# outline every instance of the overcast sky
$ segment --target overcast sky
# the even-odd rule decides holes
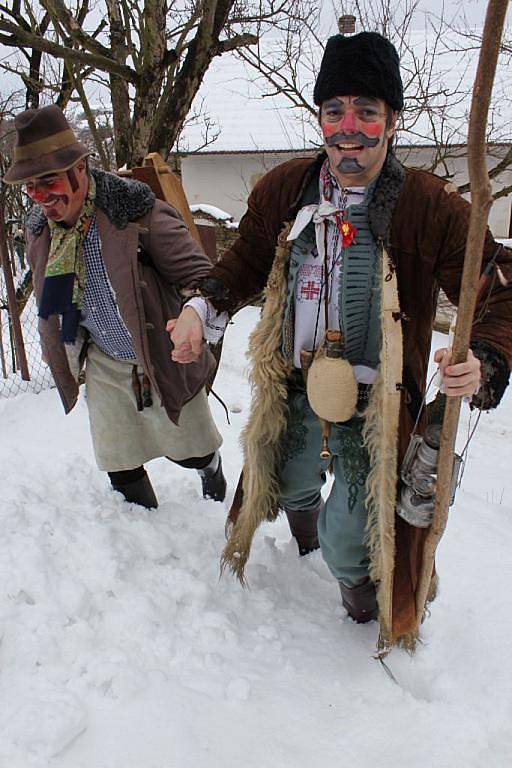
[[[483,26],[487,5],[487,0],[444,0],[422,0],[420,6],[423,10],[433,12],[440,15],[444,7],[445,17],[456,16],[462,17],[464,13],[470,24],[475,25]],[[511,10],[509,7],[508,16],[509,24],[511,17]]]
[[[487,0],[420,0],[420,2],[413,27],[421,29],[425,26],[425,13],[433,13],[438,16],[444,15],[446,20],[463,22],[465,17],[471,26],[483,26],[487,7]],[[335,17],[339,15],[338,10],[342,3],[331,0],[329,6],[332,10]],[[507,20],[508,24],[512,24],[512,7],[509,8]],[[346,0],[343,4],[344,8],[349,4],[350,0]],[[398,6],[403,5],[399,1]]]

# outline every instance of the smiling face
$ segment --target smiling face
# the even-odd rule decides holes
[[[39,178],[29,179],[25,184],[25,190],[28,196],[41,207],[46,217],[67,226],[73,226],[80,215],[88,190],[88,179],[85,160],[81,160],[69,171],[51,174]]]
[[[395,130],[397,113],[390,112],[383,100],[369,97],[357,96],[340,96],[324,101],[321,106],[320,115],[320,123],[331,170],[342,187],[355,186],[365,186],[380,172],[386,157],[388,143]]]

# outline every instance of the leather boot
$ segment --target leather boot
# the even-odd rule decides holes
[[[202,486],[203,498],[221,502],[225,500],[227,485],[222,468],[222,460],[220,454],[216,453],[215,455],[218,456],[218,463],[215,471],[209,466],[197,470],[201,478]]]
[[[137,504],[149,509],[158,507],[158,502],[150,480],[144,469],[143,473],[134,479],[130,479],[115,477],[115,475],[120,475],[125,473],[109,473],[112,488],[122,494],[127,502]]]
[[[339,580],[339,584],[343,605],[352,619],[358,623],[365,623],[378,619],[378,607],[375,586],[368,576],[363,582],[353,587],[349,587]]]
[[[285,513],[287,517],[291,533],[297,542],[300,556],[303,556],[315,550],[319,549],[319,545],[317,525],[319,514],[324,502],[320,501],[317,507],[307,510],[301,510],[297,511],[284,509]]]

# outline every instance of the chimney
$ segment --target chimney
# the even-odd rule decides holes
[[[355,33],[356,21],[356,17],[352,15],[342,15],[338,21],[338,27],[341,34],[346,35],[350,35]]]

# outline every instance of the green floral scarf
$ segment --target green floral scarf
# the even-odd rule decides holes
[[[50,248],[39,309],[39,316],[46,320],[50,315],[61,314],[61,341],[66,342],[74,342],[80,317],[85,279],[85,265],[83,251],[83,245],[94,215],[96,187],[93,177],[89,177],[89,187],[83,208],[77,221],[71,229],[49,219],[48,222],[51,238]]]

